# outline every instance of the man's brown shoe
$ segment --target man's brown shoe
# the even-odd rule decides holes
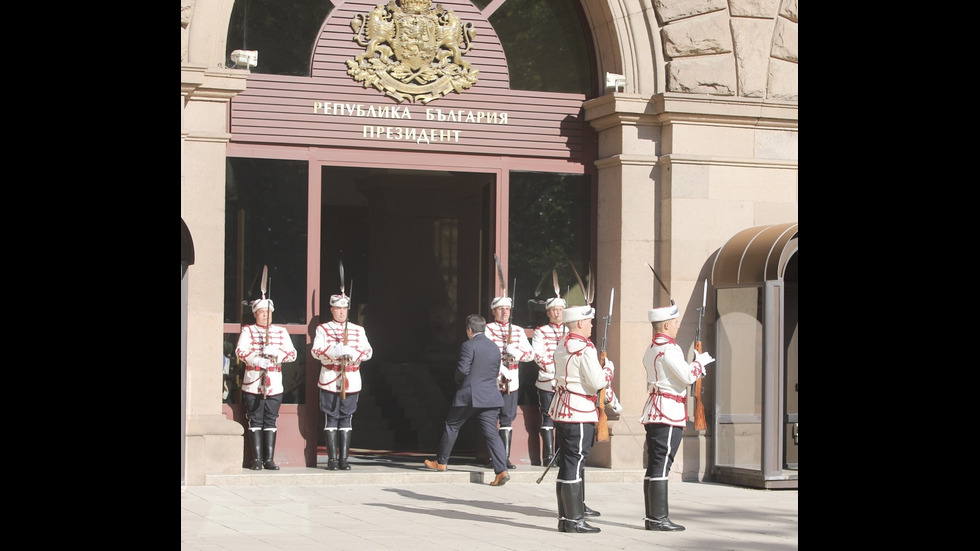
[[[511,479],[507,471],[503,471],[497,474],[493,482],[490,483],[491,486],[501,486]]]
[[[436,460],[425,460],[424,462],[426,467],[433,470],[442,471],[446,471],[446,464],[441,464]]]

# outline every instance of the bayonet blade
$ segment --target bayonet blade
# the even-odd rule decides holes
[[[593,272],[592,267],[590,262],[588,269],[588,279],[589,283],[587,303],[590,305],[594,302],[595,294],[595,288]]]
[[[612,288],[611,291],[610,296],[609,313],[608,315],[610,319],[613,313],[613,309],[614,299],[615,288]]]
[[[560,288],[557,271],[555,268],[552,272],[554,289],[557,298],[561,298]]]
[[[339,260],[339,267],[340,287],[341,295],[346,295],[345,286],[345,275],[344,266],[342,260]]]
[[[706,306],[706,302],[707,284],[707,277],[704,281],[703,289],[703,293],[702,308],[703,310]]]
[[[268,270],[267,265],[264,265],[263,268],[260,283],[261,298],[264,299],[266,298],[267,286],[267,282]]]
[[[501,296],[507,296],[507,290],[506,281],[500,260],[497,254],[495,252],[494,256],[499,282]]]

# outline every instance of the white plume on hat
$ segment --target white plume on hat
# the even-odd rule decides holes
[[[491,303],[491,309],[495,309],[499,307],[505,307],[512,308],[513,303],[511,297],[502,296],[504,297],[495,297]]]
[[[568,323],[588,319],[593,319],[595,314],[595,309],[590,306],[586,305],[584,306],[580,306],[565,308],[562,315],[562,323]]]
[[[648,310],[648,320],[651,322],[659,322],[677,318],[679,313],[679,310],[675,303],[670,306],[655,308]]]
[[[545,306],[546,310],[555,307],[567,308],[567,304],[565,300],[559,297],[555,297],[546,301]]]
[[[339,294],[331,295],[330,300],[330,307],[344,307],[349,308],[350,304],[350,300],[348,296]]]
[[[258,310],[268,308],[270,312],[274,311],[275,309],[272,299],[260,299],[252,302],[251,307],[253,314]]]

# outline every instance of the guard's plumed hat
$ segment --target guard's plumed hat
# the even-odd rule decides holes
[[[671,306],[655,308],[648,310],[648,320],[651,322],[659,322],[677,318],[679,313],[678,307],[673,303]]]
[[[252,302],[251,306],[253,314],[258,310],[268,308],[270,312],[274,311],[274,305],[272,299],[260,299]]]
[[[566,308],[567,304],[565,300],[559,297],[555,297],[546,301],[545,306],[546,310],[556,307]]]
[[[499,307],[504,307],[511,308],[513,303],[511,297],[502,296],[504,297],[495,297],[491,303],[491,309],[495,309]]]
[[[586,319],[593,319],[595,314],[595,309],[587,305],[585,306],[580,306],[565,308],[562,315],[562,322],[566,323],[578,321]]]
[[[348,296],[344,295],[336,294],[338,295],[331,295],[330,300],[330,307],[336,307],[349,308],[350,304],[350,300]]]

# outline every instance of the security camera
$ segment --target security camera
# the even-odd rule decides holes
[[[237,65],[241,65],[249,68],[257,66],[258,51],[254,50],[234,50],[231,54],[231,60]]]

